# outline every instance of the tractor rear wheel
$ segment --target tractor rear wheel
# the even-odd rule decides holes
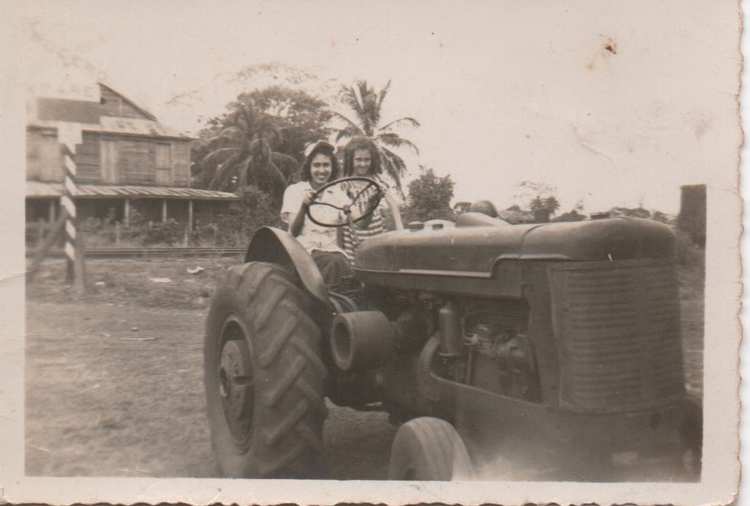
[[[392,445],[388,477],[393,480],[444,481],[470,479],[473,475],[471,460],[464,442],[451,424],[441,419],[429,417],[422,417],[411,420],[400,427]]]
[[[204,380],[212,445],[221,475],[231,477],[318,477],[322,471],[322,427],[327,411],[324,403],[323,386],[326,370],[320,356],[320,330],[309,315],[314,303],[310,295],[295,284],[294,276],[275,264],[255,262],[232,267],[214,296],[207,321],[204,348]]]

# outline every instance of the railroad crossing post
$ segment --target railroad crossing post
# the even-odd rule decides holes
[[[64,173],[64,182],[61,203],[65,217],[65,242],[64,251],[66,258],[66,281],[73,284],[74,289],[81,293],[86,291],[85,271],[82,234],[78,228],[77,212],[74,197],[78,190],[75,182],[77,167],[74,157],[76,149],[76,145],[82,142],[82,133],[80,128],[71,124],[59,124],[58,129],[58,138],[62,145]]]

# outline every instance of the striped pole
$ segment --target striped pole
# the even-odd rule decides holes
[[[67,267],[66,280],[73,283],[77,288],[85,288],[82,269],[78,267],[82,261],[78,247],[77,212],[74,197],[77,193],[77,188],[75,182],[77,167],[74,157],[76,149],[76,145],[81,143],[81,130],[73,124],[58,124],[58,139],[62,145],[64,176],[63,193],[61,199],[61,204],[66,214],[65,229],[65,242],[64,249]]]

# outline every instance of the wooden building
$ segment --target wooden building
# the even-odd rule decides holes
[[[99,83],[99,101],[36,97],[30,101],[27,128],[26,221],[54,221],[59,211],[59,200],[62,193],[63,170],[61,145],[58,140],[58,127],[61,123],[74,124],[82,130],[82,143],[77,146],[76,154],[78,191],[75,197],[79,217],[111,217],[127,226],[134,210],[152,221],[178,220],[192,230],[197,217],[207,220],[214,214],[223,210],[239,197],[231,193],[190,188],[190,138],[162,125],[153,115],[110,87]]]

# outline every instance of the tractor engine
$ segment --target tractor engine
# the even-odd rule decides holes
[[[534,348],[527,334],[528,324],[528,308],[524,302],[516,300],[506,302],[491,302],[467,301],[467,311],[463,318],[463,328],[462,339],[467,353],[464,382],[480,388],[508,396],[537,402],[540,396],[539,381]]]
[[[379,300],[383,311],[370,309],[339,314],[333,322],[331,336],[331,354],[337,370],[337,384],[332,397],[334,402],[361,407],[365,403],[384,402],[389,411],[408,417],[411,410],[430,411],[425,400],[431,397],[417,378],[421,371],[420,358],[427,355],[430,371],[449,381],[470,385],[490,392],[531,402],[539,402],[541,397],[535,349],[528,335],[529,307],[524,299],[506,299],[446,298],[427,292],[386,291],[380,297],[370,293],[370,300]],[[438,345],[430,349],[430,336]],[[445,400],[434,398],[438,404]]]
[[[358,251],[353,271],[363,287],[363,303],[337,314],[331,335],[337,368],[333,399],[351,405],[366,403],[387,411],[396,422],[419,416],[438,417],[453,423],[472,439],[476,450],[497,439],[499,425],[527,442],[534,441],[541,460],[549,447],[569,451],[585,444],[603,458],[626,451],[645,452],[658,443],[677,448],[675,428],[697,418],[687,409],[682,362],[678,286],[673,262],[674,236],[667,226],[646,220],[623,218],[572,223],[529,225],[491,224],[458,218],[455,229],[393,232],[371,238]],[[513,438],[501,442],[512,447]]]

